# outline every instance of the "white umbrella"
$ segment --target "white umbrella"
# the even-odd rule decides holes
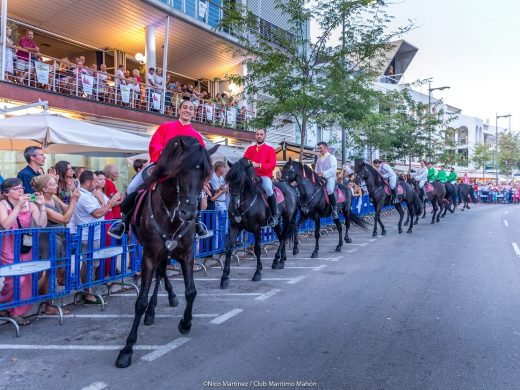
[[[39,114],[17,116],[0,120],[0,150],[22,150],[31,145],[41,146],[46,153],[92,153],[138,153],[148,150],[149,137],[140,136],[106,127],[92,124],[86,122],[44,112]]]

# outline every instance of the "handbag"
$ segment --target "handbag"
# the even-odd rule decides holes
[[[25,254],[29,253],[32,249],[32,234],[28,233],[22,233],[21,240],[21,245],[20,250],[21,254]],[[16,218],[19,230],[20,229],[22,229],[21,223],[18,217],[18,215]],[[7,199],[7,201],[13,210],[14,206]]]

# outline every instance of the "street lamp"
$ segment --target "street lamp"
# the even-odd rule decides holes
[[[501,118],[511,117],[513,115],[509,114],[503,115],[498,115],[498,113],[496,113],[496,124],[495,128],[496,132],[495,143],[495,154],[494,163],[496,171],[496,185],[498,185],[498,174],[499,170],[498,153],[498,119]]]
[[[432,91],[449,89],[450,87],[449,86],[445,86],[432,88],[431,86],[431,82],[429,82],[428,85],[428,120],[431,121],[431,95]],[[432,154],[432,133],[431,122],[428,127],[429,127],[428,132],[429,130],[429,146],[428,148],[429,160],[431,160]]]

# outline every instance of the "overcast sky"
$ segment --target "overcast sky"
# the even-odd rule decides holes
[[[395,22],[402,25],[409,19],[413,19],[419,28],[406,34],[403,38],[418,48],[418,52],[405,74],[404,82],[433,77],[432,88],[448,85],[451,89],[432,92],[436,98],[442,98],[447,103],[463,110],[463,114],[475,116],[484,119],[489,118],[491,125],[495,124],[495,115],[512,114],[511,125],[514,130],[520,130],[520,30],[520,0],[502,0],[498,1],[480,0],[401,0],[391,5],[388,12],[395,17]],[[499,127],[508,127],[508,119],[499,119]]]

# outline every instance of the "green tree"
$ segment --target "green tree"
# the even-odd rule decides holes
[[[475,146],[471,160],[477,169],[482,167],[482,177],[484,178],[486,163],[493,158],[493,153],[491,149],[484,143],[480,143]]]
[[[506,131],[500,135],[499,142],[498,160],[500,169],[507,175],[511,174],[513,169],[517,167],[520,159],[520,147],[519,142],[518,135],[511,133],[513,132]]]
[[[235,3],[227,9],[219,27],[232,31],[239,41],[241,47],[235,50],[235,55],[239,57],[247,70],[246,75],[227,75],[228,79],[243,87],[243,92],[250,102],[256,105],[257,117],[252,124],[258,126],[272,126],[276,117],[293,118],[300,131],[301,159],[308,126],[319,121],[331,122],[336,115],[341,126],[350,123],[351,117],[360,118],[359,109],[348,110],[349,105],[359,92],[358,87],[364,91],[368,85],[355,75],[370,74],[371,64],[382,58],[390,38],[396,35],[385,33],[391,20],[385,10],[388,0],[325,0],[321,2],[311,2],[307,0],[277,0],[276,9],[287,20],[286,29],[281,29],[257,17],[245,7]],[[344,26],[349,26],[342,35],[343,44],[339,47],[333,45],[334,34]],[[312,41],[308,30],[312,21],[318,32]],[[330,99],[332,93],[337,99]]]

